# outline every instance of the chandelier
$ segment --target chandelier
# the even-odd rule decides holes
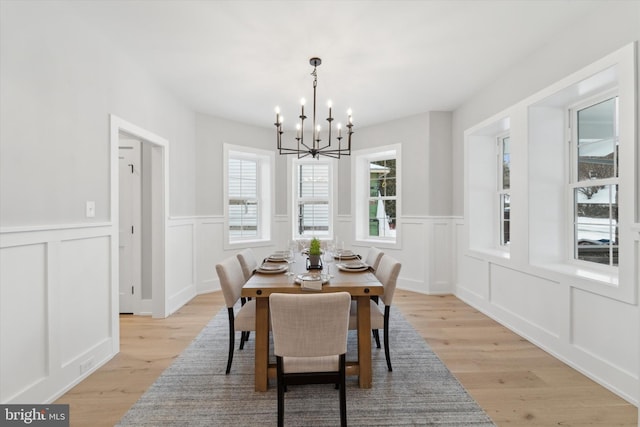
[[[304,97],[301,101],[301,113],[299,117],[300,121],[296,125],[296,148],[283,147],[282,143],[283,125],[283,118],[280,114],[280,108],[276,107],[276,119],[277,147],[281,155],[297,154],[298,158],[302,158],[310,156],[317,159],[321,155],[338,159],[343,155],[351,155],[351,136],[353,132],[352,114],[350,108],[347,112],[347,116],[346,132],[347,140],[344,147],[342,144],[342,127],[339,122],[336,127],[337,133],[337,144],[332,145],[333,122],[331,101],[328,102],[329,115],[326,121],[328,122],[326,131],[323,134],[321,125],[316,120],[316,98],[317,76],[317,68],[321,63],[321,59],[316,57],[312,57],[309,62],[314,68],[311,74],[313,77],[313,105],[312,130],[312,140],[310,144],[307,144],[304,139],[304,122],[306,118],[304,110],[305,102]],[[321,138],[326,134],[326,144]]]

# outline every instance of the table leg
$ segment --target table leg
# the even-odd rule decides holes
[[[357,296],[358,328],[358,351],[359,373],[359,384],[360,388],[372,388],[372,372],[371,349],[371,329],[369,296]]]
[[[269,341],[269,299],[266,297],[256,297],[256,316],[255,357],[255,391],[267,391],[268,387],[268,363]]]

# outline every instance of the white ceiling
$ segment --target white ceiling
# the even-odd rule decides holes
[[[548,43],[572,22],[606,5],[608,0],[542,0],[318,1],[110,0],[69,0],[70,11],[111,40],[118,48],[137,60],[164,87],[195,111],[261,126],[269,126],[275,121],[274,106],[280,105],[286,124],[292,127],[299,112],[299,99],[305,97],[309,106],[312,98],[311,56],[320,56],[323,62],[318,69],[318,97],[319,115],[326,116],[325,101],[332,99],[336,121],[343,121],[347,107],[352,107],[355,127],[429,111],[452,111],[476,92],[489,84],[502,72]]]

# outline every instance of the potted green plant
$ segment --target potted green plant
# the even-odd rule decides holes
[[[321,268],[321,244],[319,239],[314,237],[310,242],[309,251],[309,268],[314,268],[316,269]]]

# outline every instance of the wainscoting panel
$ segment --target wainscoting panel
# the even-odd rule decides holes
[[[459,280],[456,293],[469,295],[469,298],[476,299],[480,301],[490,301],[489,270],[489,265],[481,259],[469,256],[463,256],[458,262],[458,275]]]
[[[381,247],[385,254],[389,254],[397,259],[403,264],[397,286],[404,289],[426,294],[450,294],[454,292],[453,279],[453,256],[456,247],[453,230],[456,219],[449,217],[415,216],[404,216],[399,222],[399,229],[401,233],[400,246],[396,248]],[[369,245],[360,242],[355,245],[353,231],[354,227],[350,216],[340,216],[337,222],[339,229],[344,233],[339,237],[344,239],[346,247],[353,246],[365,255],[369,246],[375,246],[375,242]]]
[[[0,301],[0,341],[1,345],[0,370],[0,401],[4,402],[45,379],[49,371],[49,355],[48,351],[49,329],[47,290],[47,264],[46,243],[27,245],[0,249]]]
[[[452,275],[453,265],[452,261],[454,252],[453,251],[453,224],[449,217],[444,219],[433,219],[428,222],[432,238],[428,239],[430,246],[430,264],[432,267],[428,282],[429,286],[428,293],[433,294],[451,294],[453,289],[452,282]]]
[[[425,294],[429,293],[429,284],[427,280],[431,266],[427,261],[428,257],[427,251],[428,245],[426,238],[429,228],[424,221],[413,219],[410,221],[403,221],[401,229],[402,235],[402,249],[397,251],[386,248],[383,248],[384,253],[392,256],[402,263],[400,274],[398,281],[398,286],[406,289]]]
[[[224,217],[201,217],[197,218],[197,241],[196,256],[197,264],[196,268],[197,276],[197,292],[198,294],[216,291],[220,289],[219,281],[215,269],[215,265],[224,258],[223,240],[224,238]]]
[[[555,282],[543,279],[494,264],[490,264],[491,303],[521,322],[530,334],[543,333],[557,339],[561,333],[564,314],[568,310],[567,301],[562,296],[564,288]]]
[[[583,351],[606,362],[631,372],[638,369],[638,355],[640,351],[637,329],[624,326],[637,323],[637,307],[611,299],[605,299],[595,294],[578,289],[572,290],[571,322],[573,326],[572,331],[572,344]]]
[[[59,337],[61,362],[63,366],[68,366],[84,354],[86,350],[94,347],[111,336],[110,325],[111,306],[110,301],[110,239],[106,236],[90,239],[69,240],[60,243],[60,279],[57,287],[52,289],[55,306],[62,308],[58,314],[59,327],[66,332]]]
[[[68,390],[116,354],[119,331],[114,329],[112,318],[117,309],[116,296],[111,287],[115,286],[112,270],[112,254],[117,253],[113,236],[117,233],[110,224],[73,225],[1,230],[0,261],[0,343],[0,403],[27,403],[50,402]]]
[[[170,219],[168,224],[167,247],[167,275],[166,290],[168,309],[168,313],[173,313],[194,297],[196,294],[196,252],[195,219],[191,218],[182,218],[178,219]]]
[[[633,404],[638,405],[640,398],[639,364],[640,356],[640,344],[638,340],[640,333],[640,312],[637,302],[632,304],[587,291],[574,285],[575,278],[555,274],[506,258],[471,252],[460,246],[456,251],[458,255],[455,293],[459,298],[497,321]],[[455,228],[457,236],[453,239],[463,246],[469,240],[459,233],[466,232],[461,219]],[[637,278],[620,276],[620,280],[633,280],[637,282]]]

